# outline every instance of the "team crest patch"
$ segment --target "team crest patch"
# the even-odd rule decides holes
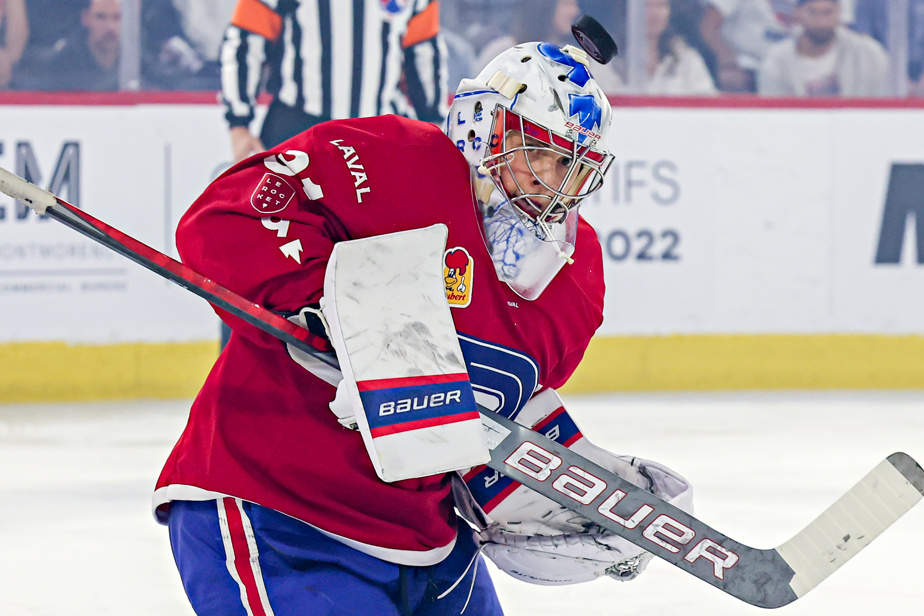
[[[473,272],[473,261],[466,249],[461,246],[447,250],[444,254],[444,279],[447,298],[450,307],[467,307],[470,303],[472,294]]]
[[[251,197],[251,205],[262,214],[273,214],[282,212],[295,195],[295,190],[286,180],[279,176],[271,173],[266,173]]]

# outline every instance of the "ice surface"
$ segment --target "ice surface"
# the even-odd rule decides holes
[[[173,565],[165,528],[157,525],[150,514],[150,495],[160,467],[185,423],[188,401],[146,402],[0,406],[0,578],[0,615],[13,616],[192,615]],[[696,487],[697,517],[754,548],[775,547],[797,533],[887,455],[900,450],[924,461],[924,392],[838,393],[625,395],[565,398],[588,437],[610,450],[659,460],[686,475]],[[723,616],[768,613],[734,599],[663,562],[655,561],[644,575],[629,584],[606,580],[568,587],[532,587],[491,569],[507,616],[536,616],[569,614]],[[781,609],[788,616],[837,613],[841,616],[921,614],[924,603],[924,505],[919,505],[834,575],[797,602]]]

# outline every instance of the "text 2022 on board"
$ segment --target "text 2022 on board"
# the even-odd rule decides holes
[[[678,230],[670,228],[659,230],[643,228],[637,230],[615,229],[600,235],[600,240],[606,258],[613,261],[621,262],[629,260],[644,262],[679,262],[681,258],[680,248],[681,236]]]

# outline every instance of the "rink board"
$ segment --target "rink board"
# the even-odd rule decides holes
[[[581,211],[597,230],[603,249],[607,293],[604,325],[569,387],[572,391],[788,388],[924,388],[923,352],[924,252],[917,251],[916,220],[924,218],[924,117],[919,104],[902,101],[853,104],[762,103],[634,100],[617,103],[612,141],[616,162],[605,186]],[[195,391],[217,354],[218,320],[205,303],[53,222],[36,217],[3,197],[0,208],[0,401],[113,397],[183,397]],[[186,207],[229,162],[229,144],[220,109],[207,98],[118,96],[103,103],[99,96],[61,100],[47,95],[33,102],[21,94],[0,96],[0,164],[52,188],[100,218],[174,257],[173,229]],[[37,366],[69,366],[71,370],[51,371]]]
[[[598,337],[592,341],[584,361],[564,389],[565,393],[741,390],[924,389],[924,336],[882,336],[854,335],[726,336]],[[0,404],[13,402],[148,398],[155,399],[189,398],[197,392],[218,354],[217,339],[203,342],[150,344],[146,343],[90,346],[48,342],[0,344]]]

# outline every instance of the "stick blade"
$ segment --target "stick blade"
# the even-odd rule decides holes
[[[912,457],[905,453],[901,452],[897,452],[887,457],[887,459],[908,481],[924,497],[924,470]]]
[[[789,584],[797,597],[801,597],[825,579],[865,547],[924,498],[924,471],[916,461],[905,453],[894,453],[884,460],[802,531],[776,550],[796,573]]]

